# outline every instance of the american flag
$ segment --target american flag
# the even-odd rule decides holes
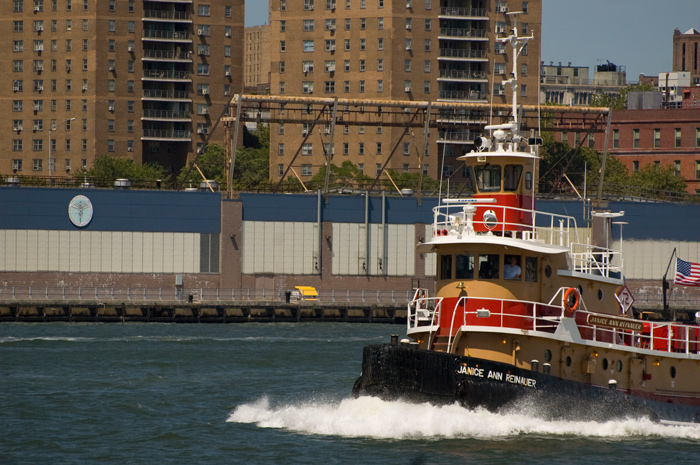
[[[687,286],[700,286],[700,264],[698,263],[687,262],[677,257],[675,280],[674,279],[675,284]]]

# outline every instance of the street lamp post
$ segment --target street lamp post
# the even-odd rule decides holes
[[[52,133],[56,131],[57,127],[50,127],[49,130],[49,154],[48,161],[49,181],[50,185],[52,182],[52,164],[51,166],[52,158]],[[66,120],[65,122],[72,121],[76,119],[75,117]]]

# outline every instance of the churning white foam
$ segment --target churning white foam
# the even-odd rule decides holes
[[[427,403],[417,404],[400,401],[385,401],[372,397],[349,398],[337,402],[317,401],[289,404],[272,405],[267,396],[253,402],[241,404],[229,415],[228,422],[254,424],[262,428],[280,428],[304,434],[334,435],[346,437],[367,437],[387,439],[472,438],[490,439],[511,437],[522,434],[606,438],[656,437],[700,439],[700,425],[672,425],[655,423],[647,419],[632,419],[600,423],[568,421],[551,421],[538,418],[530,414],[495,414],[482,409],[469,410],[457,405],[435,406]]]

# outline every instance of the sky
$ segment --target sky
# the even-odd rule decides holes
[[[543,0],[542,30],[540,34],[542,38],[542,59],[546,64],[550,61],[590,67],[592,72],[595,66],[608,61],[626,67],[628,83],[638,81],[639,74],[654,75],[671,70],[673,30],[677,27],[682,33],[694,27],[700,31],[700,0]],[[268,20],[268,0],[245,0],[245,26],[266,24]]]

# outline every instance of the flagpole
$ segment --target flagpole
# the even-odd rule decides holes
[[[665,273],[662,279],[663,299],[663,309],[664,319],[666,320],[671,319],[668,317],[672,317],[672,321],[676,321],[675,314],[675,310],[672,315],[668,315],[671,313],[667,301],[667,297],[666,293],[669,288],[669,284],[667,280],[667,275],[674,257],[676,254],[676,248],[674,248]]]

